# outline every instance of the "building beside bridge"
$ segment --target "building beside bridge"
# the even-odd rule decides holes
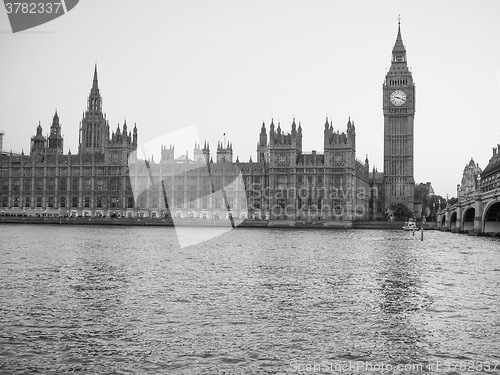
[[[327,118],[323,126],[323,152],[307,151],[302,149],[303,126],[293,118],[288,129],[270,118],[269,127],[263,122],[258,137],[256,159],[243,162],[236,158],[230,142],[220,142],[214,151],[206,141],[202,144],[196,140],[191,158],[188,153],[175,157],[175,144],[167,146],[169,139],[161,148],[161,160],[148,160],[139,147],[137,125],[131,127],[125,122],[112,131],[103,111],[96,66],[86,109],[80,123],[78,153],[64,155],[59,114],[55,111],[49,133],[45,137],[40,122],[31,141],[29,155],[4,153],[0,157],[0,211],[5,214],[64,216],[179,217],[190,219],[251,218],[286,221],[321,221],[346,225],[355,220],[383,218],[386,207],[400,202],[413,211],[414,180],[413,175],[414,156],[413,133],[415,109],[415,88],[399,26],[390,66],[383,85],[384,141],[384,173],[370,168],[368,156],[362,161],[357,156],[355,123],[349,118],[340,128]]]
[[[455,205],[450,205],[446,207],[438,213],[438,224],[441,230],[463,233],[476,234],[495,234],[500,235],[500,144],[493,148],[493,154],[484,170],[483,170],[475,163],[473,159],[465,166],[462,179],[461,184],[457,185],[457,193],[458,201]]]

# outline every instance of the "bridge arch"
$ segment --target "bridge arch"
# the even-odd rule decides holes
[[[500,234],[500,201],[497,200],[493,202],[486,207],[483,219],[483,233],[487,233],[494,234],[492,233]]]
[[[452,230],[455,228],[456,228],[457,216],[457,212],[455,211],[453,211],[450,215],[449,229]]]
[[[474,229],[475,207],[469,207],[464,211],[463,218],[463,230],[466,232],[472,232]]]

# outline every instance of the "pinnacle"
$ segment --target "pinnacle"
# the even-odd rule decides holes
[[[92,89],[98,89],[98,85],[97,70],[97,64],[96,62],[95,67],[94,73],[93,84]]]
[[[402,40],[401,33],[400,22],[398,22],[398,32],[396,41],[393,49],[393,53],[397,52],[401,52],[405,53],[406,51]]]

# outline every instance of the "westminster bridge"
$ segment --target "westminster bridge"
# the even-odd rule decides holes
[[[447,206],[438,212],[437,220],[440,230],[461,233],[467,233],[473,235],[487,234],[494,235],[500,235],[500,188],[482,193],[477,191],[474,195],[460,198],[456,204]]]

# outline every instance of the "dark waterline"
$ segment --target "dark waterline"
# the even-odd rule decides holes
[[[500,361],[500,240],[430,231],[423,242],[404,231],[354,231],[239,229],[194,246],[180,249],[173,228],[103,227],[9,225],[0,227],[0,373],[141,373],[196,374],[297,373],[299,365],[303,372],[316,364],[346,364],[350,361],[392,364],[419,364],[473,361],[484,365],[466,373],[500,373],[500,363],[494,368],[494,361]],[[492,363],[489,372],[485,367],[486,360]],[[393,374],[409,372],[393,370]]]

